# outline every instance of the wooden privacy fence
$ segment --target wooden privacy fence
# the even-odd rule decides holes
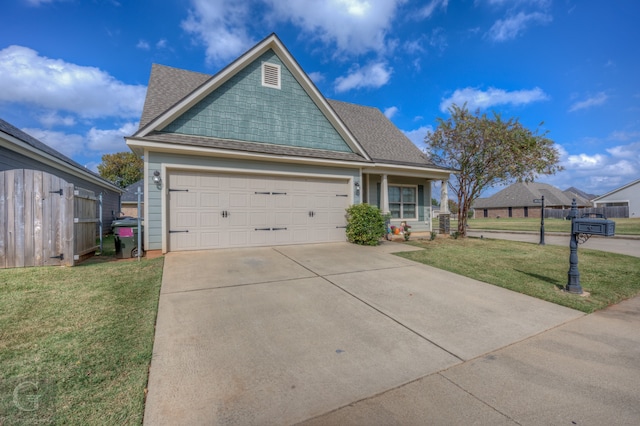
[[[96,198],[93,192],[79,188],[54,175],[41,171],[22,169],[0,172],[0,268],[59,265],[72,266],[84,256],[94,253],[99,248],[96,244],[96,223],[100,222],[96,215]]]
[[[615,206],[613,207],[587,207],[578,209],[578,213],[581,218],[584,215],[602,215],[608,218],[629,218],[629,206]],[[569,215],[571,209],[545,209],[545,218],[556,218],[560,219],[565,218]]]

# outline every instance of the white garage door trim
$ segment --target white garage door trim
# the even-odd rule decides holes
[[[339,183],[339,191],[345,195],[344,206],[340,206],[340,215],[344,215],[344,208],[353,203],[353,177],[343,175],[302,173],[244,170],[225,168],[184,167],[180,166],[174,167],[165,164],[162,169],[163,182],[167,185],[162,192],[162,229],[163,237],[162,242],[163,252],[176,251],[176,248],[171,246],[172,236],[169,231],[171,226],[171,214],[169,190],[172,185],[171,177],[184,176],[186,180],[191,173],[210,177],[229,178],[234,179],[239,182],[243,180],[254,182],[249,177],[255,177],[262,181],[272,180],[272,185],[297,185],[297,194],[294,189],[287,198],[293,197],[295,192],[298,197],[298,211],[288,209],[282,196],[276,201],[272,194],[266,202],[283,204],[279,206],[271,204],[271,208],[280,208],[279,217],[272,223],[263,227],[279,230],[277,238],[273,232],[270,239],[259,241],[252,235],[253,241],[242,242],[241,234],[236,234],[236,238],[231,245],[223,244],[220,248],[231,246],[251,246],[289,244],[299,243],[308,241],[313,242],[319,242],[327,238],[325,229],[323,235],[309,236],[313,229],[304,227],[305,215],[310,215],[308,206],[302,206],[305,202],[302,198],[313,195],[309,202],[320,202],[314,200],[321,196],[314,196],[315,191],[309,194],[301,189],[301,180],[311,179],[313,184],[323,183]],[[289,217],[284,221],[292,221],[289,227],[283,225],[281,219],[283,215]],[[313,221],[327,220],[326,216],[322,217],[322,213],[317,217],[313,216]],[[256,191],[256,195],[251,194],[254,203],[262,195],[257,195],[260,191]],[[173,235],[174,243],[181,239],[177,235]],[[259,215],[253,215],[253,221],[259,220]],[[179,197],[178,193],[173,193],[174,200]],[[229,225],[228,232],[234,231],[233,227]],[[337,208],[334,204],[334,222]],[[183,237],[182,241],[187,241],[187,237]],[[229,223],[230,216],[225,219]],[[298,222],[297,229],[294,222]],[[325,209],[324,214],[328,214]],[[237,219],[238,215],[233,216]],[[342,222],[346,225],[346,221]],[[318,229],[322,229],[321,225]]]

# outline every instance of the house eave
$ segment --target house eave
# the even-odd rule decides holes
[[[354,161],[308,157],[292,156],[285,156],[277,154],[271,154],[255,152],[237,151],[225,149],[198,146],[180,145],[179,146],[161,142],[156,142],[130,137],[132,138],[125,138],[128,146],[139,155],[144,155],[144,151],[153,152],[157,152],[186,155],[198,155],[212,157],[266,161],[284,163],[318,165],[324,165],[353,168],[359,168],[370,164],[365,161]]]

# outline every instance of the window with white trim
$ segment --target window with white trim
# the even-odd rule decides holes
[[[271,88],[280,89],[281,87],[281,70],[280,65],[266,62],[262,62],[262,86]]]
[[[417,186],[389,185],[388,189],[389,191],[389,207],[392,219],[413,219],[417,220]]]

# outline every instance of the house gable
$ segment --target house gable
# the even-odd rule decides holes
[[[238,72],[222,85],[163,128],[161,132],[235,140],[343,152],[353,152],[346,142],[273,50],[270,49]],[[279,66],[280,76],[280,89],[263,84],[263,63],[271,64]]]

